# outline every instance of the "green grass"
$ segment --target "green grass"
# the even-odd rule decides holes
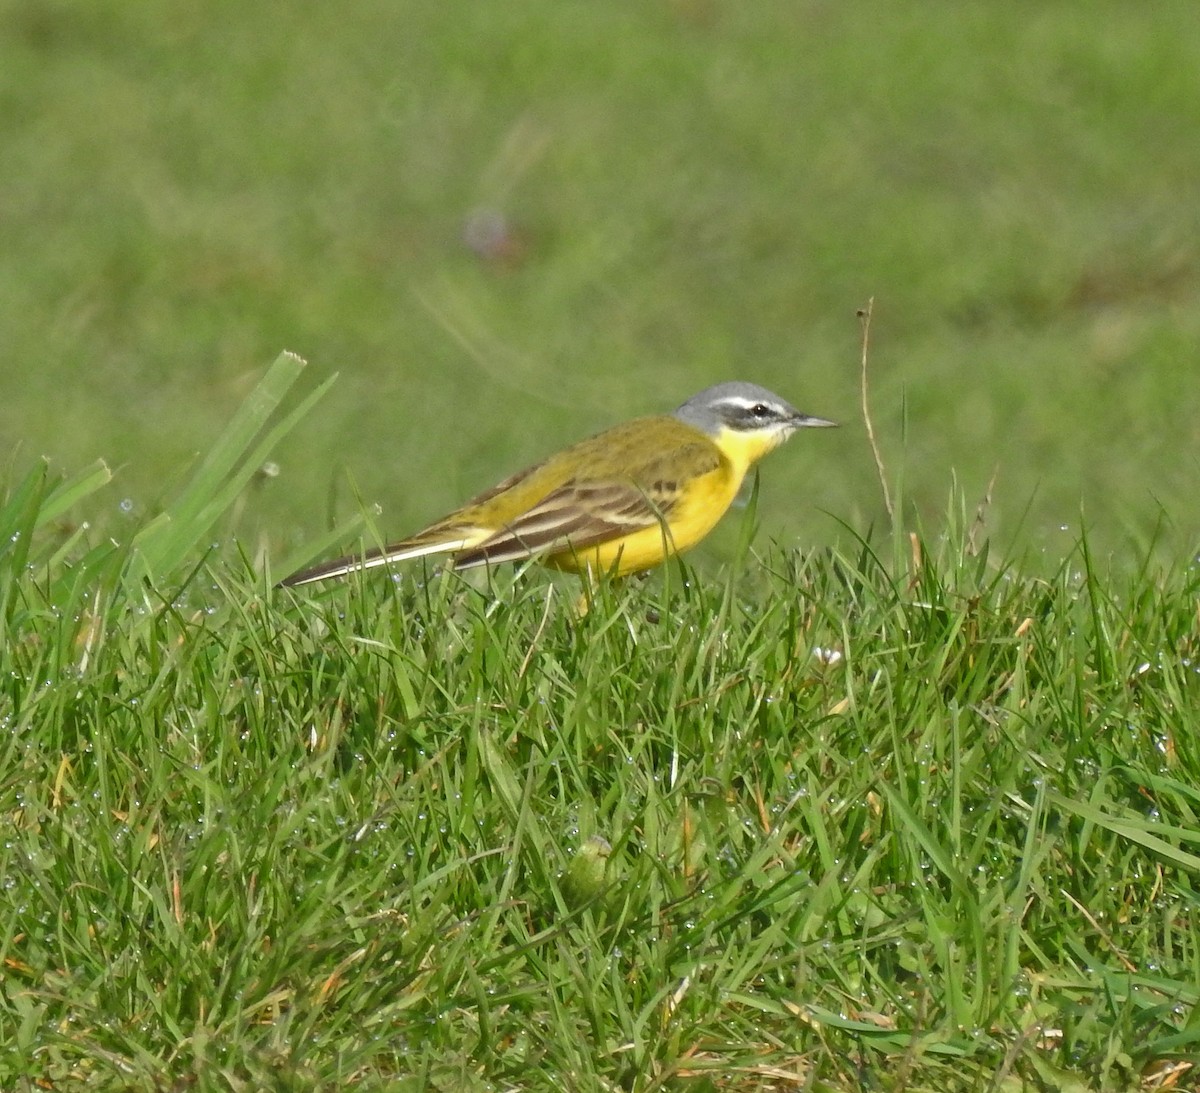
[[[252,507],[273,549],[285,553],[357,509],[347,473],[398,536],[560,445],[633,415],[668,409],[709,383],[737,377],[762,382],[807,410],[848,424],[776,460],[762,503],[771,527],[803,544],[842,545],[839,519],[860,530],[881,519],[872,468],[856,426],[857,309],[874,296],[876,422],[894,461],[903,449],[909,509],[934,528],[954,474],[974,501],[998,469],[989,529],[999,540],[1059,551],[1087,525],[1097,550],[1143,553],[1157,531],[1167,559],[1196,542],[1196,349],[1200,335],[1200,143],[1180,136],[1200,129],[1200,38],[1187,0],[1144,11],[1121,0],[1020,2],[890,3],[521,0],[503,4],[363,2],[287,9],[225,3],[201,13],[181,0],[83,9],[60,0],[13,0],[0,45],[0,186],[7,210],[0,259],[0,320],[8,368],[22,371],[0,399],[0,443],[72,470],[105,458],[136,521],[156,512],[175,470],[207,445],[246,394],[259,365],[286,346],[342,380],[303,432],[291,435]],[[507,217],[520,258],[482,258],[463,243],[465,222],[481,207]]]
[[[1196,564],[1111,572],[1081,542],[1057,560],[992,558],[952,511],[945,536],[860,544],[854,553],[748,549],[752,515],[740,519],[738,559],[723,571],[670,567],[650,581],[606,588],[587,617],[576,617],[569,580],[504,568],[472,584],[438,571],[358,577],[312,596],[275,591],[234,548],[207,550],[208,514],[257,457],[298,369],[282,357],[162,519],[120,544],[61,524],[64,505],[96,504],[102,473],[59,484],[41,468],[12,483],[0,515],[0,809],[5,831],[0,848],[0,1083],[7,1089],[981,1089],[1127,1089],[1199,1056],[1200,759],[1193,720],[1200,694]]]

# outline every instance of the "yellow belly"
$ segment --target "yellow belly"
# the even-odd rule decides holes
[[[543,563],[557,569],[575,572],[589,570],[594,573],[621,576],[649,569],[694,546],[709,533],[730,507],[744,475],[727,463],[716,470],[693,480],[685,489],[665,520],[665,526],[649,527],[579,551],[568,551],[550,555],[542,559]]]

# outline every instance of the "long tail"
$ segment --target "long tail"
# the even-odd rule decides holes
[[[430,541],[423,538],[406,540],[381,549],[374,549],[364,554],[341,557],[292,574],[279,582],[280,587],[295,587],[343,576],[356,571],[374,568],[429,555],[454,552],[474,544],[477,540],[468,536],[451,539],[441,539]]]

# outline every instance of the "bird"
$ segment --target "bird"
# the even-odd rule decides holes
[[[668,414],[636,418],[585,439],[508,478],[417,533],[383,548],[331,560],[292,574],[279,583],[284,587],[295,587],[430,555],[449,554],[454,570],[531,559],[553,568],[593,576],[619,577],[648,570],[697,544],[711,531],[733,502],[749,469],[803,427],[832,427],[837,423],[801,412],[765,387],[735,380],[706,388]]]

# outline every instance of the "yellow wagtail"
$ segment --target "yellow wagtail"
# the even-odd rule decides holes
[[[507,479],[416,534],[384,548],[327,562],[291,575],[280,583],[295,586],[437,553],[452,554],[455,569],[532,558],[557,569],[615,576],[646,570],[695,545],[710,532],[732,503],[749,468],[802,427],[830,427],[836,423],[801,413],[774,393],[750,383],[732,382],[715,385],[692,397],[671,414],[635,419],[588,438]]]

